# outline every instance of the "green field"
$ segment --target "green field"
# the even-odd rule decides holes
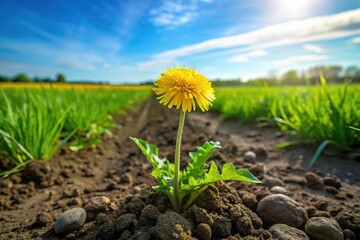
[[[334,85],[326,86],[324,82],[324,86],[273,87],[252,87],[230,88],[216,88],[216,94],[217,98],[214,103],[213,110],[217,111],[227,118],[237,119],[241,122],[257,120],[265,121],[268,124],[276,124],[282,130],[295,136],[296,141],[292,142],[284,143],[284,146],[294,143],[301,142],[309,142],[315,144],[322,144],[322,148],[329,144],[341,149],[349,151],[355,150],[359,146],[360,140],[359,132],[350,127],[360,127],[360,85]]]
[[[111,135],[111,128],[116,127],[111,115],[120,114],[133,107],[136,102],[140,102],[146,99],[152,94],[148,87],[130,88],[101,88],[97,87],[85,88],[80,87],[68,88],[64,84],[57,87],[29,87],[0,87],[0,154],[7,162],[6,168],[2,167],[0,176],[4,176],[23,167],[31,159],[49,159],[64,143],[68,143],[71,150],[78,151],[87,146],[94,147],[100,142],[103,134]],[[304,142],[319,146],[317,155],[328,145],[338,150],[353,151],[359,147],[360,139],[359,131],[355,129],[360,127],[360,85],[327,85],[322,86],[274,87],[216,87],[216,98],[212,110],[220,113],[227,118],[237,119],[241,122],[257,121],[263,125],[277,126],[282,130],[294,136],[294,141],[284,143],[283,146]],[[9,168],[13,170],[4,171]]]
[[[0,89],[0,154],[8,160],[11,167],[21,167],[28,161],[34,159],[48,159],[66,142],[70,142],[70,149],[75,151],[80,150],[86,146],[95,147],[101,140],[101,135],[106,134],[111,135],[110,129],[116,126],[111,116],[114,114],[120,114],[133,107],[136,102],[140,102],[150,96],[151,92],[148,88],[141,88],[132,90],[128,89],[75,89],[47,88],[6,88]],[[10,173],[0,169],[4,176]]]

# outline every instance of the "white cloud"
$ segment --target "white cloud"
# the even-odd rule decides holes
[[[152,9],[149,14],[153,16],[152,21],[156,26],[166,26],[173,27],[177,26],[182,25],[188,22],[195,16],[196,12],[196,6],[195,2],[190,2],[189,4],[185,4],[180,1],[166,1],[158,8]]]
[[[200,2],[205,3],[211,3],[213,0],[200,0],[182,1],[179,0],[175,1],[164,1],[159,8],[155,8],[150,11],[150,15],[152,16],[151,20],[155,26],[163,26],[167,27],[172,28],[185,24],[193,20],[197,15],[198,5]]]
[[[358,44],[360,43],[360,36],[358,37],[352,38],[350,41],[351,43]]]
[[[230,60],[227,61],[232,62],[246,62],[250,60],[250,58],[263,56],[267,55],[267,51],[260,49],[259,50],[255,50],[244,54],[235,55],[228,59]]]
[[[291,21],[279,24],[272,25],[253,31],[236,35],[210,39],[199,43],[185,46],[158,53],[152,56],[150,60],[138,63],[141,66],[147,66],[148,69],[153,69],[153,66],[158,66],[160,60],[163,64],[166,59],[170,59],[169,64],[178,58],[200,54],[216,50],[222,50],[231,48],[249,46],[255,48],[268,48],[293,44],[333,39],[359,34],[360,32],[360,9],[357,9],[328,16],[317,17],[301,20]]]
[[[329,56],[325,55],[297,55],[295,56],[291,56],[287,58],[275,61],[274,60],[274,64],[279,65],[290,65],[301,62],[315,62],[329,59]]]
[[[324,53],[324,49],[319,46],[311,44],[306,44],[303,46],[305,50],[315,53],[322,54],[320,53]]]

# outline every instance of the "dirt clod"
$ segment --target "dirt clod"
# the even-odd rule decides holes
[[[307,187],[315,189],[322,189],[324,185],[324,181],[323,180],[320,176],[315,173],[311,172],[307,172],[305,176],[306,182]]]
[[[155,227],[155,233],[158,238],[163,240],[167,240],[178,239],[175,235],[174,233],[178,233],[178,235],[181,235],[181,232],[185,231],[191,231],[192,229],[192,225],[183,217],[179,214],[175,212],[171,211],[169,211],[165,213],[160,215],[158,219],[157,223]],[[178,227],[176,226],[180,226],[180,228]]]
[[[206,240],[211,239],[212,234],[211,229],[209,225],[205,223],[201,223],[197,225],[195,233],[196,233],[196,237],[200,240]]]

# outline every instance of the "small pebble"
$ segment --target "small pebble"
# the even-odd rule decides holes
[[[323,188],[324,187],[324,183],[322,178],[318,175],[315,173],[311,172],[307,172],[305,175],[306,183],[307,187],[314,189],[318,189],[319,190]]]
[[[95,219],[96,215],[101,212],[105,212],[105,211],[109,210],[110,203],[111,203],[110,199],[104,196],[99,196],[101,197],[94,197],[89,200],[84,206],[84,208],[86,211],[88,215],[88,219],[91,220]]]
[[[60,234],[67,233],[80,228],[85,222],[86,218],[86,211],[82,208],[73,208],[63,213],[57,220],[54,226],[54,231],[58,234]]]
[[[324,200],[321,200],[316,203],[316,208],[319,210],[326,211],[326,210],[328,206],[328,202]]]
[[[141,192],[141,188],[139,186],[135,186],[133,189],[135,193],[140,193]]]
[[[274,193],[282,194],[286,194],[287,192],[287,190],[283,187],[279,186],[275,186],[271,188],[270,191]]]
[[[50,214],[45,212],[38,214],[36,220],[36,224],[40,226],[44,226],[48,224],[48,223],[52,221],[52,218]]]
[[[255,162],[256,160],[256,155],[255,153],[251,151],[247,151],[244,155],[244,160],[247,162]]]

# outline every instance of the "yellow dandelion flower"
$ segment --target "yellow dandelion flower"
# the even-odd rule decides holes
[[[158,77],[154,84],[155,85],[154,92],[157,94],[161,104],[166,105],[171,109],[174,105],[178,110],[181,106],[182,112],[190,112],[196,110],[196,103],[202,111],[207,111],[212,104],[210,103],[215,99],[214,90],[210,81],[203,75],[194,69],[183,67],[175,67],[173,68],[169,68]]]

